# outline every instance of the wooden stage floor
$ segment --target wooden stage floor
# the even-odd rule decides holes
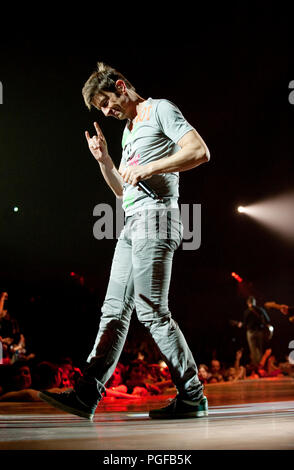
[[[27,403],[0,403],[0,450],[131,450],[207,450],[294,450],[294,378],[284,378],[248,380],[235,383],[213,384],[206,386],[205,393],[209,402],[209,416],[204,418],[179,420],[151,420],[148,416],[148,410],[166,405],[168,397],[164,396],[130,400],[113,398],[106,398],[99,404],[93,423],[55,409],[43,402]]]

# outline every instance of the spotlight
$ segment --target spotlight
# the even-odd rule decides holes
[[[235,279],[240,283],[244,282],[243,281],[243,280],[239,275],[234,272],[233,273],[232,271],[231,276]]]
[[[290,191],[260,201],[246,206],[239,206],[237,209],[239,213],[244,213],[251,218],[282,236],[289,241],[294,242],[294,191]]]
[[[13,209],[14,212],[18,212],[19,210],[20,209],[16,206],[14,206]]]

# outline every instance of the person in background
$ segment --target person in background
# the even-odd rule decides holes
[[[69,389],[62,387],[61,381],[62,373],[61,369],[57,365],[47,361],[42,361],[33,367],[29,361],[25,360],[19,360],[11,365],[5,366],[5,381],[2,380],[2,394],[0,397],[0,402],[8,402],[12,401],[27,402],[41,401],[39,395],[40,391],[44,390],[48,390],[53,393],[57,393],[68,392]]]
[[[40,390],[46,390],[58,388],[65,388],[62,383],[62,369],[57,365],[51,362],[47,361],[43,361],[37,364],[33,376],[34,377],[33,384],[35,389]]]
[[[205,384],[209,383],[209,380],[211,376],[211,374],[209,371],[209,367],[205,364],[200,364],[199,367],[198,371],[199,373],[199,378],[203,384]]]
[[[3,351],[3,355],[7,364],[17,362],[15,361],[23,359],[26,360],[30,360],[36,357],[34,353],[27,354],[25,337],[20,328],[18,321],[9,313],[8,308],[8,292],[2,291],[0,294],[0,340],[2,344]]]
[[[21,346],[24,341],[24,337],[20,335],[20,330],[18,322],[9,314],[8,309],[8,292],[2,291],[0,294],[0,340],[2,344],[4,355],[5,357],[9,358],[9,362],[11,362],[15,347],[17,350],[17,346]]]
[[[0,401],[32,401],[34,392],[38,401],[37,392],[32,390],[32,379],[31,368],[29,364],[26,360],[20,360],[10,365],[2,366],[6,368],[5,375],[5,383],[3,383],[2,394],[0,397]]]
[[[277,309],[283,314],[287,316],[288,316],[290,322],[294,323],[294,307],[286,304],[277,304],[276,302],[272,301],[268,301],[264,303],[264,307],[268,309],[271,308]]]
[[[240,361],[242,357],[243,353],[243,349],[236,351],[234,367],[229,367],[225,374],[225,380],[231,382],[235,382],[238,380],[244,380],[246,377],[246,369],[245,367],[240,365]]]
[[[216,383],[224,381],[224,379],[221,368],[221,364],[219,360],[215,359],[212,359],[210,365],[209,373],[210,371],[209,383]]]
[[[272,377],[283,376],[282,371],[278,364],[277,363],[276,358],[272,353],[272,349],[268,348],[264,353],[258,367],[258,373],[260,377]]]
[[[79,379],[82,375],[81,370],[73,364],[73,361],[71,357],[62,357],[57,361],[61,372],[61,387],[66,388],[74,388]]]
[[[247,308],[244,313],[243,322],[239,322],[238,327],[245,327],[247,340],[250,352],[251,365],[258,366],[259,364],[271,337],[271,330],[270,319],[265,309],[257,306],[256,299],[251,295],[247,300]]]

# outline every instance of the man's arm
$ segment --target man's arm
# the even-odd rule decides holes
[[[248,317],[250,314],[251,313],[249,309],[247,309],[244,311],[243,318],[243,323],[242,321],[243,327],[247,329],[248,321]]]
[[[178,152],[166,158],[164,158],[142,165],[131,166],[125,167],[121,173],[124,181],[135,186],[141,180],[149,178],[153,175],[157,174],[186,171],[196,167],[210,160],[210,154],[208,148],[196,130],[192,130],[188,132],[179,140],[178,144],[181,148]]]
[[[165,158],[149,163],[152,174],[168,173],[173,172],[180,172],[192,169],[203,163],[208,162],[210,158],[210,153],[205,143],[196,130],[191,130],[182,137],[178,143],[181,148],[178,152],[167,158]]]
[[[2,315],[4,308],[4,303],[7,298],[8,300],[8,293],[6,292],[2,292],[0,298],[0,315]]]
[[[90,150],[95,159],[98,161],[102,174],[106,182],[118,198],[121,198],[123,195],[123,180],[119,172],[108,153],[107,143],[103,134],[100,128],[95,121],[94,125],[97,135],[95,135],[91,138],[87,130],[85,134],[88,144]]]
[[[261,307],[260,308],[262,313],[266,324],[270,324],[270,320],[271,321],[269,316],[265,309]]]
[[[118,199],[123,197],[123,182],[122,178],[114,164],[110,156],[108,157],[110,158],[102,162],[98,161],[103,176],[105,180],[108,185],[112,190]]]

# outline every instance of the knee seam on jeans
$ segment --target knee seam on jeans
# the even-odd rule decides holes
[[[124,290],[123,299],[121,302],[121,307],[118,311],[112,307],[105,307],[106,311],[107,309],[106,316],[108,312],[112,312],[111,313],[116,320],[120,320],[122,319],[122,315],[125,309],[133,309],[134,307],[134,297],[128,297],[126,296],[126,292],[128,284],[131,275],[131,271],[130,274]],[[104,314],[103,310],[106,302],[106,298],[101,309],[103,316]]]
[[[173,323],[173,326],[177,327],[177,323],[172,319],[170,312],[166,314],[161,316],[157,315],[152,317],[152,318],[144,320],[144,314],[142,319],[142,315],[139,315],[137,314],[139,321],[147,327],[164,323]]]
[[[128,279],[125,285],[125,288],[123,297],[122,306],[119,313],[119,319],[123,318],[122,317],[122,314],[125,308],[127,303],[126,300],[127,298],[128,300],[130,299],[126,297],[126,292],[129,282],[130,278],[132,274],[132,270],[131,268]],[[133,305],[128,306],[131,308],[132,306]]]

